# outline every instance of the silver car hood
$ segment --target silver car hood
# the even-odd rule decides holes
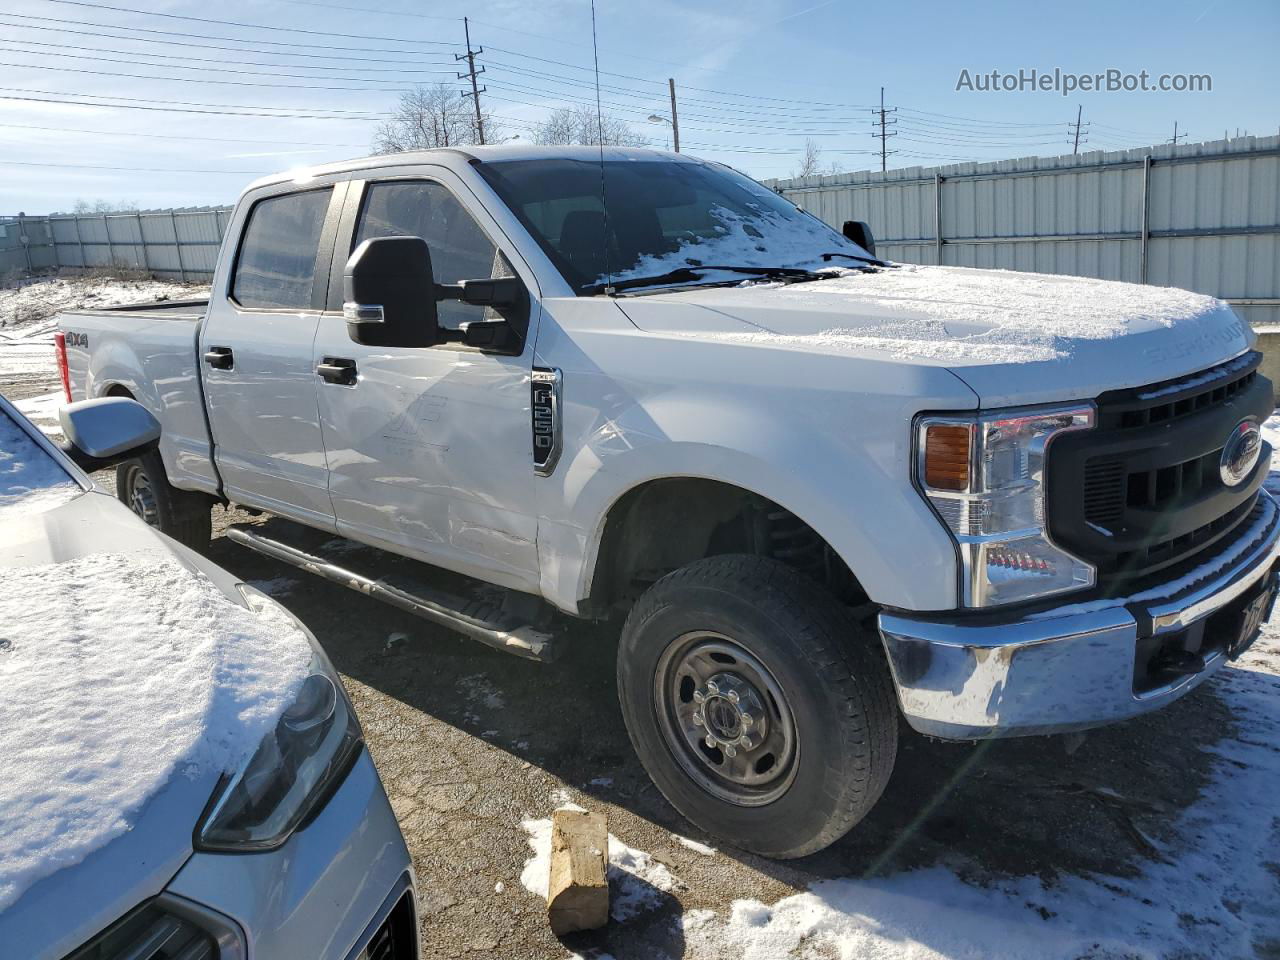
[[[208,770],[192,775],[176,774],[144,804],[130,829],[75,864],[37,881],[0,916],[0,943],[6,956],[58,960],[146,899],[159,893],[192,853],[195,826],[217,783],[218,771]],[[1,531],[0,569],[65,561],[95,553],[168,555],[214,582],[231,600],[243,606],[234,577],[141,522],[115,498],[95,488],[51,510],[6,521]],[[60,603],[54,594],[32,602]]]

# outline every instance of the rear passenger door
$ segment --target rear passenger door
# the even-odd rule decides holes
[[[234,257],[222,256],[199,346],[200,358],[216,462],[226,495],[232,500],[330,530],[335,529],[317,401],[317,381],[311,354],[325,297],[336,226],[347,182],[301,190],[293,184],[283,193],[280,184],[242,205],[228,236],[240,238]]]

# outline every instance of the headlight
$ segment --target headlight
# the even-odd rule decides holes
[[[285,842],[347,770],[360,745],[361,735],[357,720],[336,673],[317,646],[307,675],[294,699],[242,769],[223,778],[196,832],[196,847],[207,850],[239,851],[272,849]],[[249,606],[257,611],[276,603],[245,583],[237,585]]]
[[[1049,537],[1045,515],[1046,454],[1052,439],[1062,433],[1091,428],[1096,421],[1093,404],[1073,404],[1033,409],[1016,409],[972,416],[921,417],[916,423],[916,481],[958,543],[962,565],[963,602],[966,607],[986,607],[1038,598],[1093,586],[1096,568],[1056,546]]]

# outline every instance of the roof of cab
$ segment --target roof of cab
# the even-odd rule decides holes
[[[259,187],[291,181],[303,184],[308,180],[327,175],[431,162],[451,165],[460,161],[504,161],[560,158],[595,161],[601,157],[601,148],[596,146],[501,144],[486,146],[459,146],[362,157],[324,164],[296,168],[265,176],[254,181],[245,188],[246,193]],[[605,146],[602,151],[605,160],[664,160],[680,162],[695,162],[696,158],[673,152],[632,147]]]

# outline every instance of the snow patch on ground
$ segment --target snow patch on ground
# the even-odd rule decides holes
[[[624,922],[661,906],[667,893],[685,888],[670,871],[648,853],[626,844],[610,833],[608,839],[608,878],[610,886],[610,916],[614,922]],[[544,900],[547,896],[550,862],[552,822],[551,817],[524,820],[522,824],[534,854],[526,862],[521,874],[521,884],[532,894]],[[572,803],[564,803],[556,809],[572,809],[585,812],[582,807]]]
[[[474,674],[461,678],[457,682],[457,688],[466,698],[469,703],[482,705],[490,709],[501,709],[505,707],[505,701],[498,689],[484,674]]]
[[[714,856],[717,852],[716,848],[710,846],[686,837],[674,833],[670,836],[679,844],[693,851],[706,856]]]
[[[753,900],[736,901],[725,916],[709,910],[687,911],[682,920],[688,956],[764,960],[788,956],[878,960],[882,958],[1008,960],[1030,957],[1069,960],[1080,958],[1248,957],[1267,954],[1263,944],[1280,942],[1280,924],[1273,910],[1280,897],[1274,864],[1280,860],[1276,799],[1280,792],[1280,627],[1271,625],[1253,651],[1212,680],[1244,727],[1241,739],[1224,738],[1209,751],[1218,759],[1212,783],[1176,824],[1179,842],[1161,850],[1165,861],[1151,863],[1135,879],[1096,876],[1068,877],[1047,887],[1035,877],[1007,877],[985,888],[966,884],[950,869],[938,867],[874,879],[848,878],[817,882],[807,891],[769,905]]]
[[[60,437],[62,433],[58,412],[61,406],[65,404],[65,395],[59,391],[28,398],[14,402],[15,408],[24,415],[45,434]]]
[[[762,313],[751,316],[759,331],[738,333],[689,331],[685,336],[727,341],[839,351],[879,350],[899,359],[931,359],[956,362],[1040,362],[1066,359],[1073,353],[1076,341],[1105,340],[1123,336],[1139,325],[1171,327],[1227,308],[1218,299],[1184,290],[1077,277],[955,267],[897,265],[893,268],[868,271],[841,271],[840,277],[761,290],[762,304],[793,310],[803,306],[828,307],[831,297],[848,297],[851,306],[873,309],[882,315],[861,326],[837,327],[810,334],[792,334],[769,329]]]
[[[269,608],[259,615],[230,601],[210,582],[168,557],[96,555],[59,563],[6,570],[0,602],[0,722],[6,745],[0,753],[0,911],[17,900],[31,884],[82,859],[133,827],[145,802],[181,769],[232,770],[247,759],[289,704],[313,656],[309,642],[288,617]],[[59,596],[58,603],[32,602],[42,596]]]
[[[84,493],[82,488],[7,415],[0,414],[0,523],[54,508]]]

